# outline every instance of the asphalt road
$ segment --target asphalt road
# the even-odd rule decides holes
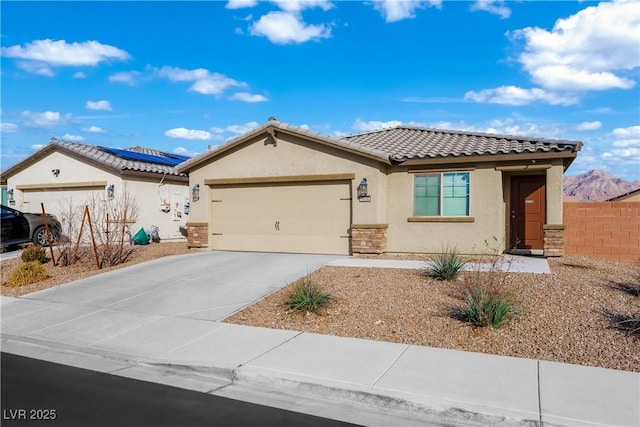
[[[81,427],[118,426],[173,426],[197,427],[202,426],[302,426],[317,427],[352,426],[351,424],[210,395],[163,385],[130,379],[9,354],[1,353],[0,358],[2,426],[77,426]]]

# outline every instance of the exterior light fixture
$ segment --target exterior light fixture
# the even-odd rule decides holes
[[[371,201],[371,197],[368,193],[368,183],[366,178],[363,178],[357,188],[357,196],[359,201]]]
[[[113,200],[115,195],[115,188],[114,184],[112,184],[107,187],[107,199],[109,200]]]
[[[58,169],[56,168],[51,171],[54,176],[57,177],[58,177],[60,173],[60,169]]]
[[[7,198],[8,202],[13,203],[14,203],[14,189],[8,189],[7,192]]]
[[[192,201],[194,202],[199,200],[200,196],[200,188],[199,184],[195,184],[192,189]]]

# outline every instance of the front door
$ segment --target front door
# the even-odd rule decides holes
[[[511,232],[511,247],[514,249],[544,249],[544,230],[546,205],[545,196],[545,176],[519,176],[511,178],[511,222],[510,226]]]

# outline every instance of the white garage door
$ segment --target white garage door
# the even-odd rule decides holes
[[[349,254],[349,230],[351,222],[350,181],[331,181],[294,184],[261,184],[225,186],[212,186],[212,203],[211,240],[213,249],[276,252],[333,254]]]
[[[62,189],[58,188],[42,189],[35,189],[23,190],[23,205],[20,211],[41,213],[41,203],[44,203],[47,212],[58,216],[62,214],[61,210],[68,210],[70,202],[74,206],[84,206],[90,199],[100,200],[104,198],[104,185],[102,186],[79,188],[68,188]]]

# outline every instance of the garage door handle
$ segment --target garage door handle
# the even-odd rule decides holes
[[[275,221],[274,227],[275,225],[275,230],[278,231],[280,230],[280,223],[279,221]]]

